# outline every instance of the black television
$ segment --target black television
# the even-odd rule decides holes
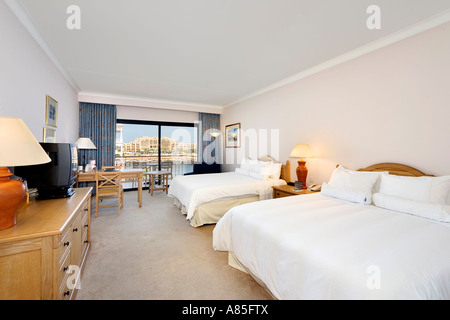
[[[75,191],[72,186],[76,183],[78,159],[76,145],[68,143],[41,143],[41,147],[47,152],[51,160],[49,163],[37,165],[25,166],[19,166],[14,168],[14,175],[23,178],[26,182],[28,188],[37,188],[38,194],[37,199],[40,200],[44,199],[63,198],[72,196]]]

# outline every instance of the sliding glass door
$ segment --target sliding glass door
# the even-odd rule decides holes
[[[197,143],[196,139],[197,135],[197,128],[175,125],[171,126],[163,125],[161,128],[161,160],[162,170],[171,167],[173,176],[182,175],[185,173],[193,171],[193,165],[197,158]]]
[[[142,121],[128,120],[117,120],[116,131],[116,141],[115,164],[124,168],[142,168],[145,172],[152,171],[164,170],[172,172],[170,179],[177,175],[182,175],[187,172],[192,172],[193,164],[197,159],[197,129],[193,124],[165,122]],[[124,184],[125,188],[137,188],[135,180]]]

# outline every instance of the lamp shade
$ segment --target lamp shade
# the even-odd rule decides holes
[[[88,138],[79,138],[76,142],[77,148],[80,149],[97,149],[93,142]]]
[[[217,137],[222,133],[219,131],[213,131],[211,132],[210,133],[211,136],[216,138]]]
[[[313,155],[308,145],[306,144],[297,144],[291,152],[289,156],[289,157],[294,158],[309,158],[313,157]]]
[[[0,117],[0,167],[8,167],[30,165],[40,164],[50,162],[51,160],[32,133],[21,119],[14,118]]]

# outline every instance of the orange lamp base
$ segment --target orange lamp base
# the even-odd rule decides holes
[[[305,165],[306,163],[307,162],[303,160],[299,160],[298,163],[298,167],[296,168],[296,172],[298,180],[298,181],[302,183],[302,189],[307,189],[306,184],[306,177],[307,179],[308,170]]]
[[[11,227],[16,224],[16,215],[20,204],[24,197],[25,193],[25,185],[21,181],[10,179],[10,177],[12,174],[7,167],[0,167],[0,230],[6,229]]]

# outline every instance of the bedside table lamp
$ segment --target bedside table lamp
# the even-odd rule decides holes
[[[297,144],[291,152],[289,156],[289,157],[294,158],[301,158],[298,162],[298,166],[296,170],[297,177],[299,182],[302,182],[302,189],[307,189],[306,184],[306,180],[308,171],[305,165],[306,161],[302,158],[309,158],[313,157],[313,155],[308,145],[306,144]]]
[[[80,150],[88,150],[97,149],[93,142],[88,138],[79,138],[76,142],[77,149]],[[83,159],[81,163],[82,167],[83,166],[86,164],[85,161],[85,155],[83,155]]]
[[[0,230],[6,229],[15,225],[18,208],[25,195],[25,185],[19,180],[10,179],[11,173],[8,167],[42,164],[52,161],[25,124],[22,119],[12,118],[0,117],[0,178]]]

